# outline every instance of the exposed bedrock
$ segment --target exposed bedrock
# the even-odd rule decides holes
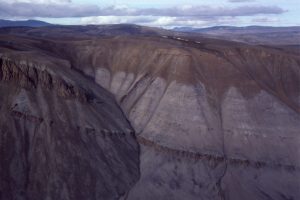
[[[0,76],[0,156],[0,200],[81,200],[118,199],[125,195],[139,178],[139,150],[133,130],[115,101],[109,93],[89,80],[79,76],[72,72],[64,71],[64,66],[44,66],[33,59],[20,61],[12,58],[0,58]]]
[[[299,132],[300,128],[299,103],[299,57],[288,55],[270,48],[246,47],[242,46],[234,47],[203,46],[198,48],[177,48],[168,43],[164,46],[153,41],[149,44],[135,41],[125,42],[120,39],[119,43],[115,39],[109,46],[106,41],[95,47],[92,64],[80,69],[95,77],[96,82],[112,92],[116,97],[141,140],[141,178],[128,195],[128,199],[228,199],[232,200],[249,199],[300,199],[300,178],[299,169],[300,165]],[[190,156],[192,161],[186,161]],[[85,55],[79,51],[78,55]]]
[[[35,49],[40,49],[68,63],[69,68],[82,72],[88,77],[115,95],[117,101],[136,132],[138,141],[141,147],[140,158],[140,179],[123,198],[130,200],[141,199],[196,199],[257,200],[272,199],[277,200],[300,199],[300,145],[300,114],[300,57],[271,47],[253,46],[227,42],[202,40],[197,42],[178,41],[159,37],[108,37],[65,41],[59,41],[27,42]],[[81,90],[85,94],[87,89]]]

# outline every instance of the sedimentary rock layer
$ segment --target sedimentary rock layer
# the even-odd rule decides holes
[[[214,199],[246,200],[261,199],[299,199],[300,175],[299,171],[300,163],[299,135],[300,125],[300,56],[290,52],[283,47],[260,46],[194,37],[180,38],[172,36],[157,36],[77,37],[59,38],[59,34],[55,34],[56,40],[41,38],[25,38],[18,36],[1,36],[5,45],[2,49],[3,55],[12,50],[38,52],[40,56],[56,57],[55,63],[64,63],[67,70],[84,77],[110,91],[115,97],[134,129],[141,147],[140,158],[140,177],[138,181],[124,197],[128,199]],[[65,86],[63,98],[75,98],[82,95],[83,102],[90,101],[89,89],[78,87],[83,84],[76,81],[72,90]],[[60,87],[59,84],[52,89],[59,95]]]
[[[0,199],[7,200],[18,199],[22,200],[61,199],[67,200],[82,199],[118,199],[125,195],[138,179],[139,175],[139,149],[135,139],[134,132],[112,96],[106,91],[89,80],[73,72],[66,70],[66,66],[44,63],[32,54],[27,54],[21,61],[10,54],[0,57],[0,165]],[[47,58],[48,62],[54,58]]]
[[[299,198],[299,132],[300,128],[299,105],[299,57],[267,47],[256,47],[237,44],[191,44],[184,42],[171,41],[159,39],[129,39],[116,38],[109,40],[97,41],[99,45],[94,47],[93,62],[83,68],[75,64],[81,70],[94,78],[96,82],[112,92],[116,97],[139,136],[144,138],[154,145],[147,145],[139,140],[141,145],[141,178],[129,194],[128,199],[152,199],[200,199],[262,199],[267,197],[274,199]],[[185,156],[202,155],[221,161],[214,163],[199,160],[186,162]],[[183,157],[178,160],[172,156],[176,152]],[[152,151],[156,149],[166,150],[165,155],[160,151]],[[85,60],[83,51],[79,55]],[[209,177],[200,175],[209,174]],[[80,52],[79,46],[76,51]]]

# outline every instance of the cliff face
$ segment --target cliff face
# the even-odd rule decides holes
[[[5,56],[8,52],[16,58],[21,56],[16,51],[35,52],[35,56],[47,64],[47,74],[38,69],[32,81],[17,81],[25,87],[29,87],[35,91],[50,91],[55,98],[54,102],[78,102],[67,106],[62,106],[51,110],[58,118],[60,112],[65,113],[66,117],[61,118],[76,127],[84,121],[95,121],[94,127],[110,126],[103,133],[118,127],[116,133],[130,128],[120,114],[109,114],[109,123],[98,123],[98,118],[105,122],[103,114],[119,112],[110,110],[117,104],[95,107],[96,96],[107,95],[110,100],[110,95],[94,82],[112,93],[136,132],[140,148],[140,178],[124,197],[128,199],[207,199],[251,200],[256,199],[299,199],[300,175],[299,171],[300,89],[300,56],[295,53],[290,53],[288,49],[244,44],[201,38],[180,38],[172,36],[119,37],[63,38],[58,40],[11,36],[2,36],[2,52]],[[121,160],[114,164],[127,166],[126,170],[135,169],[135,176],[130,176],[134,181],[139,169],[133,167],[135,158],[128,158],[116,152],[113,156]],[[133,182],[118,176],[122,180],[113,183],[129,186]],[[132,145],[126,150],[136,152],[124,155],[136,155],[137,151],[133,150],[136,146]],[[54,129],[55,134],[64,135],[60,129]],[[6,77],[7,70],[2,70],[1,77]],[[42,115],[29,114],[43,120]],[[90,105],[90,107],[81,107],[76,104]],[[108,146],[105,142],[98,146],[102,150],[104,144]],[[21,78],[17,80],[23,80],[22,75],[12,75]],[[116,161],[106,157],[107,162]],[[81,133],[83,138],[90,134]],[[37,109],[37,105],[29,108]],[[119,150],[118,144],[114,149]],[[93,128],[86,132],[93,132]],[[39,95],[37,92],[30,95]],[[52,105],[56,108],[59,104]],[[43,112],[38,110],[34,113]]]
[[[10,53],[0,58],[0,127],[1,133],[0,138],[0,199],[7,200],[14,199],[27,200],[56,199],[117,199],[125,195],[137,180],[139,176],[139,149],[135,139],[134,132],[113,98],[107,91],[75,72],[70,72],[67,66],[50,63],[55,59],[48,57],[46,63],[36,55],[32,54],[23,55],[22,51],[17,54],[26,57],[21,59]]]
[[[299,199],[299,132],[300,128],[299,103],[300,85],[299,56],[269,47],[259,47],[233,43],[220,43],[200,41],[187,41],[175,39],[114,38],[104,40],[90,41],[88,50],[83,44],[71,45],[74,50],[74,66],[94,78],[96,82],[112,92],[116,97],[138,135],[138,140],[141,145],[141,178],[129,194],[129,199],[253,199]],[[81,63],[87,63],[84,68]]]

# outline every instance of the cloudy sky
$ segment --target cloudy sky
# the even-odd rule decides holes
[[[151,0],[147,1],[139,0],[0,0],[0,18],[5,19],[19,20],[28,19],[36,19],[58,24],[102,24],[133,23],[143,25],[170,28],[181,26],[202,27],[224,25],[240,26],[255,25],[284,26],[300,25],[300,0]]]

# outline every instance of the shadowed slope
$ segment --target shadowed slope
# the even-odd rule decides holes
[[[67,63],[61,60],[35,52],[25,52],[8,49],[1,49],[0,62],[0,134],[0,198],[5,200],[16,199],[25,200],[58,199],[116,199],[125,195],[139,177],[139,149],[134,136],[133,131],[110,93],[106,91],[75,71],[70,70]]]

